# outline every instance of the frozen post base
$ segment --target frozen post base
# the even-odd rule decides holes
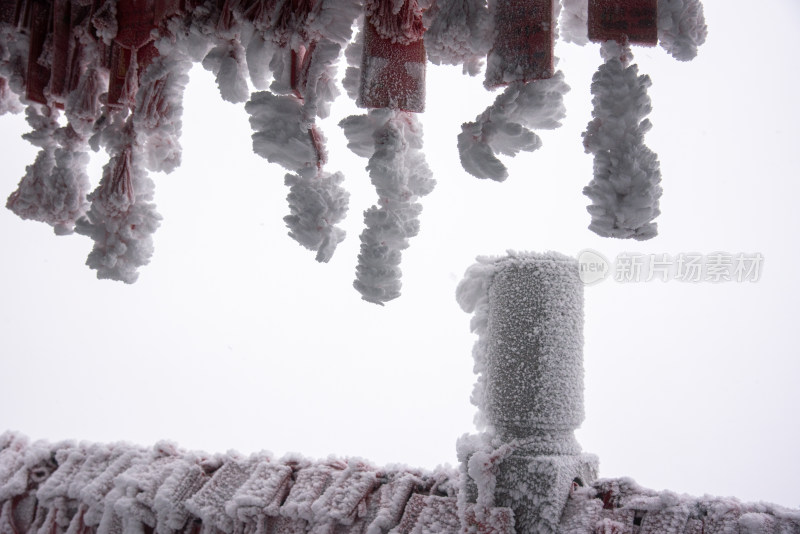
[[[657,0],[590,0],[588,6],[588,36],[591,41],[596,42],[614,41],[645,46],[655,46],[658,41],[657,18]]]
[[[491,431],[476,438],[472,452],[462,451],[466,471],[472,478],[465,486],[467,500],[513,510],[516,533],[553,533],[557,531],[561,516],[573,486],[588,484],[596,478],[598,459],[593,455],[583,454],[573,434],[584,418],[583,395],[583,288],[576,259],[558,254],[521,254],[495,260],[486,271],[486,329],[480,342],[485,348],[482,364],[484,387],[480,407]],[[486,473],[494,475],[494,486]]]

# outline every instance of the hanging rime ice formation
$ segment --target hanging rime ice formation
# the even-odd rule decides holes
[[[245,104],[253,129],[253,151],[287,170],[289,214],[284,217],[290,236],[326,263],[345,234],[337,225],[347,215],[349,196],[342,186],[344,176],[324,170],[327,154],[316,119],[326,117],[337,94],[336,65],[344,49],[348,64],[343,82],[347,94],[368,112],[341,121],[352,151],[368,159],[367,170],[380,198],[366,213],[354,285],[366,300],[382,304],[400,295],[401,254],[419,230],[420,198],[431,192],[435,184],[422,152],[422,127],[415,114],[424,110],[425,62],[462,65],[466,74],[477,75],[486,57],[485,86],[504,89],[491,107],[463,127],[457,143],[463,168],[475,176],[503,181],[508,172],[498,157],[537,149],[542,142],[532,129],[558,127],[565,114],[562,95],[569,90],[553,53],[559,11],[564,39],[581,44],[600,39],[605,60],[593,83],[595,113],[584,137],[586,150],[595,155],[595,178],[585,191],[591,199],[592,229],[603,236],[644,238],[654,236],[660,190],[658,160],[643,143],[650,106],[645,90],[650,81],[630,63],[629,43],[658,42],[677,59],[690,60],[706,36],[700,0],[0,0],[0,114],[25,110],[32,131],[24,137],[41,149],[6,206],[23,218],[47,222],[61,235],[76,231],[95,240],[87,263],[101,277],[133,282],[152,254],[152,235],[159,225],[149,172],[172,172],[180,163],[182,96],[193,61],[215,74],[222,99]],[[103,148],[111,156],[96,189],[89,194],[88,151]],[[352,30],[357,21],[362,31],[352,40]],[[251,96],[248,81],[259,90]]]
[[[433,190],[435,182],[422,152],[422,126],[413,113],[424,111],[426,55],[423,40],[422,12],[416,0],[392,3],[379,0],[366,0],[362,34],[349,51],[351,86],[360,70],[358,88],[352,87],[348,90],[356,95],[358,106],[370,108],[367,114],[347,117],[339,123],[348,139],[348,147],[357,155],[369,158],[367,170],[379,196],[378,204],[364,212],[365,228],[360,237],[361,244],[354,286],[366,301],[382,304],[400,296],[401,254],[409,245],[408,240],[419,232],[418,217],[422,209],[417,200]],[[360,66],[354,63],[361,56]]]
[[[328,117],[331,102],[339,95],[335,84],[336,64],[342,48],[350,39],[352,23],[361,11],[357,1],[308,0],[304,2],[282,2],[271,18],[255,19],[255,29],[246,52],[247,62],[254,85],[266,87],[267,64],[274,77],[269,91],[265,90],[253,94],[246,106],[253,129],[253,149],[259,155],[294,172],[285,176],[285,183],[290,189],[288,199],[291,213],[284,218],[292,238],[305,247],[316,252],[317,261],[328,262],[336,247],[345,238],[345,232],[335,225],[344,219],[348,208],[349,195],[340,185],[344,178],[342,174],[322,171],[327,158],[323,135],[315,125],[315,117]],[[241,46],[231,35],[233,46]],[[244,100],[247,94],[246,82],[244,86]],[[226,60],[232,56],[222,53]]]
[[[566,113],[563,104],[563,96],[569,89],[562,72],[554,72],[556,60],[553,53],[560,2],[551,0],[522,1],[518,0],[497,0],[491,7],[492,14],[481,13],[486,21],[482,26],[479,21],[473,24],[477,29],[488,24],[489,30],[485,32],[484,42],[488,45],[488,57],[484,85],[488,88],[506,87],[493,104],[472,122],[464,123],[458,138],[458,149],[464,170],[477,177],[503,181],[508,177],[507,169],[496,156],[500,154],[514,156],[521,151],[533,151],[541,147],[541,140],[531,128],[551,129],[559,127]],[[476,18],[481,11],[475,10]]]
[[[649,76],[638,74],[638,66],[632,63],[631,44],[654,46],[658,41],[676,60],[690,60],[696,56],[697,46],[705,42],[706,32],[702,6],[699,0],[621,0],[610,1],[590,0],[565,0],[564,31],[565,39],[582,45],[589,41],[602,42],[601,55],[605,61],[593,78],[591,89],[593,96],[593,118],[583,135],[585,151],[594,155],[594,178],[583,191],[593,202],[587,209],[593,218],[589,228],[600,236],[644,240],[657,236],[657,223],[653,222],[659,214],[659,200],[662,190],[659,164],[656,154],[644,144],[644,135],[652,126],[646,118],[652,107],[646,91],[651,84]]]

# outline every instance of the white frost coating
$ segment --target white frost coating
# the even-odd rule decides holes
[[[505,257],[478,257],[477,263],[468,268],[456,291],[456,299],[463,310],[472,314],[471,329],[479,336],[474,348],[475,370],[480,378],[473,391],[472,401],[479,409],[475,426],[504,439],[526,439],[537,433],[543,433],[536,439],[549,453],[570,454],[574,452],[572,442],[563,441],[558,449],[562,432],[576,428],[583,417],[582,394],[582,300],[576,265],[573,274],[571,266],[576,260],[558,253],[537,254],[509,252]],[[508,351],[539,359],[540,354],[559,353],[560,367],[552,369],[534,369],[524,360],[519,360],[519,367],[511,369],[501,355]],[[531,304],[525,295],[537,295],[535,315]],[[547,322],[557,316],[562,318],[556,323]],[[502,283],[496,283],[502,272]],[[541,345],[533,342],[541,338]]]
[[[646,92],[651,83],[649,76],[639,75],[637,65],[626,66],[620,58],[630,55],[630,49],[622,49],[615,43],[603,43],[603,53],[608,59],[594,75],[591,88],[593,96],[593,118],[583,135],[586,152],[594,154],[594,178],[583,191],[593,202],[587,209],[593,218],[589,228],[602,237],[631,238],[642,240],[652,238],[657,234],[657,223],[652,221],[659,215],[659,200],[661,193],[659,163],[656,154],[644,145],[644,135],[652,126],[645,117],[651,110],[650,100]]]
[[[583,46],[589,42],[588,35],[588,0],[561,0],[563,8],[560,20],[560,31],[561,35],[566,42],[571,42]]]
[[[323,494],[312,504],[311,509],[317,522],[322,523],[334,521],[341,524],[353,524],[359,512],[359,507],[365,507],[366,499],[378,482],[375,472],[357,463],[352,463],[336,474],[334,478]]]
[[[497,268],[496,258],[486,257],[477,257],[477,262],[468,268],[462,280],[458,285],[456,291],[456,300],[464,312],[471,313],[470,330],[479,336],[473,347],[472,354],[474,362],[473,371],[478,377],[469,400],[478,408],[474,418],[474,422],[478,430],[492,432],[483,410],[485,403],[485,382],[488,317],[489,309],[488,290]]]
[[[231,459],[225,463],[216,471],[212,477],[196,494],[186,501],[186,507],[189,512],[202,519],[204,523],[229,534],[233,532],[235,520],[226,513],[226,503],[234,496],[237,491],[249,478],[255,466],[253,462],[238,461]]]
[[[265,38],[260,34],[254,34],[251,38],[246,48],[246,61],[250,79],[256,89],[261,90],[265,90],[269,85],[269,63],[275,52],[274,50],[275,46],[271,40]]]
[[[417,41],[422,37],[425,31],[422,19],[422,10],[417,0],[364,0],[364,12],[367,20],[371,22],[380,37],[402,45],[408,45]]]
[[[124,443],[110,444],[32,442],[18,433],[0,433],[0,532],[81,534],[92,531],[101,534],[224,532],[255,534],[299,532],[363,532],[367,534],[437,534],[474,533],[511,534],[517,517],[516,532],[549,532],[539,526],[519,523],[519,517],[487,498],[461,513],[461,500],[466,492],[463,477],[446,468],[427,473],[405,467],[376,468],[360,459],[313,461],[292,454],[278,461],[263,452],[246,457],[232,453],[220,455],[184,451],[165,441],[147,450]],[[743,503],[733,498],[695,497],[645,489],[626,478],[587,482],[586,487],[571,489],[571,479],[566,481],[566,505],[561,517],[535,500],[536,511],[562,534],[590,534],[597,525],[622,525],[628,533],[635,513],[641,520],[640,531],[660,534],[746,532],[771,534],[800,532],[800,511],[765,503]],[[492,445],[484,436],[459,441],[459,456],[478,454],[471,462],[471,472],[487,491],[494,483],[494,499],[507,499],[506,491],[543,500],[546,496],[527,485],[555,474],[561,467],[553,455],[524,465],[524,479],[512,485],[503,480],[506,463],[516,457],[505,453],[517,445]],[[568,457],[561,457],[561,465],[569,462]]]
[[[345,50],[345,57],[348,65],[346,69],[342,84],[348,96],[354,101],[358,100],[359,96],[361,69],[361,64],[364,46],[364,32],[359,30],[356,35],[354,40],[348,44]],[[358,25],[359,28],[363,27],[363,21],[359,18]]]
[[[306,24],[306,32],[312,40],[329,40],[341,45],[348,43],[352,36],[353,23],[362,13],[362,2],[358,0],[318,0],[308,17]]]
[[[638,515],[641,531],[668,534],[704,532],[710,534],[737,532],[765,534],[792,533],[800,532],[800,511],[788,509],[767,503],[744,503],[734,498],[719,498],[708,496],[698,498],[666,491],[658,492],[641,487],[629,478],[597,480],[591,487],[579,489],[571,495],[561,523],[561,533],[566,534],[582,534],[598,527],[597,532],[628,532],[633,518]]]
[[[85,511],[80,520],[70,525],[70,534],[79,534],[83,525],[90,526],[99,526],[105,507],[105,498],[113,488],[115,478],[137,462],[144,456],[145,451],[125,445],[113,446],[108,462],[98,475],[81,487],[75,486],[74,491],[78,492],[78,499]]]
[[[422,127],[414,114],[392,109],[373,109],[366,116],[346,118],[339,123],[349,141],[348,145],[358,156],[370,155],[367,170],[379,196],[378,205],[370,207],[364,214],[366,227],[360,236],[361,244],[354,286],[362,295],[363,299],[373,303],[382,304],[399,296],[401,285],[401,271],[399,267],[402,251],[409,246],[408,239],[419,232],[418,217],[422,209],[416,199],[431,192],[436,184],[422,152]],[[368,136],[371,132],[372,148]]]
[[[96,271],[99,279],[111,279],[133,284],[138,277],[137,268],[148,263],[153,251],[152,235],[159,226],[161,218],[152,202],[154,185],[143,166],[145,156],[133,133],[133,122],[130,118],[122,128],[113,118],[103,133],[111,159],[104,168],[102,181],[89,196],[91,206],[85,217],[77,220],[76,231],[93,239],[95,244],[87,259],[87,265]]]
[[[476,512],[478,520],[483,520],[488,511],[495,506],[495,494],[497,482],[497,474],[499,467],[503,460],[513,452],[513,447],[507,443],[495,448],[490,448],[478,450],[471,454],[467,461],[467,474],[477,487]]]
[[[7,112],[15,113],[16,102],[20,102],[25,93],[25,75],[27,68],[27,58],[29,47],[29,41],[28,36],[17,31],[13,25],[0,23],[0,77],[6,80],[5,105],[9,107]]]
[[[312,509],[314,504],[322,495],[333,479],[334,467],[327,465],[315,465],[300,471],[281,509],[281,515],[293,519],[302,519],[310,522],[314,520],[315,515]]]
[[[583,369],[582,364],[583,288],[576,259],[555,253],[536,254],[510,254],[502,258],[482,258],[469,269],[457,289],[457,300],[463,309],[474,313],[472,326],[481,335],[475,349],[476,369],[483,375],[474,392],[481,415],[481,422],[489,430],[482,435],[462,437],[458,446],[462,469],[467,476],[459,507],[466,522],[472,514],[478,522],[494,513],[498,525],[507,524],[509,513],[499,512],[498,507],[512,510],[517,533],[553,534],[557,532],[573,479],[589,482],[596,477],[597,458],[581,454],[573,433],[583,419]]]
[[[285,184],[291,188],[287,198],[291,214],[284,217],[291,237],[307,248],[317,252],[316,261],[327,262],[331,259],[336,247],[345,237],[345,231],[335,226],[344,219],[348,209],[349,193],[340,186],[345,177],[340,173],[331,174],[323,172],[318,173],[306,171],[295,174],[286,174]]]
[[[344,239],[345,232],[334,225],[343,220],[348,208],[349,195],[341,186],[343,175],[323,172],[322,168],[327,156],[324,149],[324,138],[314,125],[316,117],[328,117],[331,102],[339,95],[335,83],[336,65],[342,45],[329,39],[323,38],[303,50],[307,63],[307,68],[300,69],[290,64],[288,50],[280,49],[273,55],[270,67],[276,77],[271,89],[287,93],[279,96],[267,91],[255,92],[245,107],[250,116],[254,153],[297,173],[286,175],[286,185],[291,188],[288,197],[290,212],[284,219],[289,229],[289,235],[305,247],[317,252],[316,261],[325,262],[330,260],[338,243]],[[321,11],[314,11],[310,16],[318,25],[324,18],[336,26],[330,6],[323,6]],[[289,71],[295,67],[299,78],[291,85]],[[334,32],[339,40],[346,32],[341,29]]]
[[[62,235],[72,233],[76,220],[82,216],[88,207],[86,196],[89,189],[89,180],[85,170],[89,160],[86,138],[74,130],[71,126],[59,127],[57,110],[45,106],[31,105],[26,109],[27,120],[33,131],[22,137],[41,149],[33,164],[28,166],[18,188],[8,199],[6,206],[21,218],[42,221],[54,227],[55,233]]]
[[[427,28],[424,38],[428,60],[435,64],[463,65],[463,73],[475,76],[480,72],[484,59],[490,48],[490,30],[491,22],[486,0],[434,0],[431,6],[423,15],[423,22]]]
[[[69,94],[65,107],[65,114],[69,122],[77,132],[87,135],[91,134],[93,124],[100,118],[102,111],[100,97],[108,88],[108,74],[104,69],[91,67],[87,67],[80,79],[77,89]]]
[[[117,0],[106,0],[92,17],[91,22],[98,35],[106,46],[110,46],[112,41],[116,36],[118,32],[117,13]]]
[[[415,524],[410,534],[453,534],[460,533],[461,525],[455,505],[455,498],[432,495],[421,498],[423,505]],[[403,532],[398,530],[393,530],[391,534],[400,534]]]
[[[703,6],[700,0],[658,0],[658,36],[660,45],[675,58],[681,61],[688,61],[697,56],[697,48],[705,42],[707,35],[707,28],[704,17]]]
[[[299,99],[286,95],[277,96],[269,92],[254,92],[244,109],[250,114],[250,123],[254,132],[252,135],[254,152],[271,162],[280,164],[288,170],[294,171],[308,167],[317,166],[317,153],[313,143],[309,126],[303,119],[303,104]]]
[[[291,478],[293,470],[290,466],[273,462],[267,458],[258,463],[246,482],[238,488],[232,498],[227,503],[225,509],[228,515],[241,521],[246,524],[257,524],[264,516],[275,516],[279,514],[280,507],[287,495],[292,482]]]
[[[8,80],[0,75],[0,115],[3,115],[7,113],[15,114],[20,112],[24,109],[18,95],[10,89]]]
[[[181,120],[183,109],[182,101],[185,88],[189,80],[188,72],[192,65],[189,58],[177,50],[171,50],[172,54],[159,56],[146,70],[142,77],[137,95],[135,111],[133,115],[133,123],[138,142],[145,157],[145,166],[150,170],[156,172],[171,172],[180,165],[181,159],[180,137],[182,124]],[[164,52],[169,52],[165,47]]]
[[[378,500],[379,508],[375,518],[368,527],[365,534],[384,534],[401,520],[406,505],[415,488],[423,485],[422,479],[413,474],[402,474],[391,478],[378,489],[379,496]]]
[[[324,118],[328,117],[330,112],[330,104],[339,96],[339,91],[336,85],[336,64],[341,51],[341,45],[329,40],[320,40],[314,47],[311,61],[305,77],[305,86],[302,93],[302,98],[304,109],[304,117],[306,121],[313,122],[315,117]]]
[[[245,102],[249,95],[246,76],[247,68],[245,56],[245,50],[238,40],[229,40],[213,48],[202,61],[203,68],[215,74],[221,97],[228,102],[237,103]]]
[[[78,83],[77,88],[66,95],[65,114],[71,126],[82,135],[90,137],[94,123],[100,118],[102,112],[101,95],[108,90],[109,78],[108,70],[102,66],[102,53],[98,44],[84,25],[73,29],[73,35],[80,44],[78,57],[79,69],[81,73]]]
[[[541,139],[529,128],[553,129],[559,127],[566,114],[562,96],[571,89],[564,81],[564,74],[560,70],[551,78],[526,83],[520,82],[513,82],[498,96],[493,104],[477,117],[475,122],[464,123],[458,138],[458,147],[462,165],[467,172],[479,178],[489,178],[500,182],[507,178],[508,172],[505,166],[496,156],[502,154],[513,156],[520,151],[533,151],[541,147]]]
[[[209,478],[202,466],[193,458],[183,458],[175,463],[171,473],[158,488],[153,499],[152,504],[155,520],[160,532],[164,534],[171,534],[182,529],[187,522],[191,514],[186,507],[185,501],[190,498],[202,488]]]
[[[253,151],[271,162],[275,162],[297,173],[286,175],[285,182],[290,189],[287,199],[289,203],[290,214],[284,217],[290,236],[303,246],[317,252],[316,261],[325,262],[330,260],[337,245],[345,238],[345,231],[335,226],[344,219],[348,209],[349,193],[341,187],[343,176],[339,173],[332,174],[322,171],[321,165],[325,156],[322,148],[324,139],[313,127],[313,116],[309,121],[305,116],[303,101],[293,96],[284,95],[280,96],[265,91],[253,94],[246,106],[253,131]]]

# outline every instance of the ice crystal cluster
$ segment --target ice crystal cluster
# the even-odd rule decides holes
[[[646,90],[652,83],[648,76],[639,74],[638,66],[633,63],[633,47],[624,37],[621,41],[611,40],[601,43],[600,52],[604,62],[593,77],[591,88],[593,108],[592,119],[583,135],[585,151],[594,155],[594,177],[583,192],[593,203],[587,208],[591,216],[589,228],[600,236],[645,240],[657,236],[657,225],[653,220],[660,214],[659,201],[662,192],[660,166],[657,155],[644,144],[644,135],[653,125],[645,118],[651,110],[651,102]],[[688,61],[696,56],[698,46],[704,43],[707,32],[701,1],[697,0],[658,0],[655,14],[658,43],[677,60]],[[563,25],[562,33],[567,41],[582,45],[588,43],[587,25],[589,14],[589,0],[564,0]]]

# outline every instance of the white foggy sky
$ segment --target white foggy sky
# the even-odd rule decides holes
[[[578,435],[584,450],[600,456],[601,477],[630,476],[646,487],[800,506],[798,443],[800,439],[800,359],[796,339],[799,290],[796,200],[799,192],[796,30],[800,21],[800,5],[793,0],[766,1],[760,11],[744,0],[705,0],[710,37],[693,63],[678,63],[659,48],[633,50],[641,72],[652,76],[653,126],[645,141],[660,157],[664,186],[658,237],[644,243],[601,239],[588,231],[587,199],[580,191],[591,179],[592,157],[583,153],[580,135],[591,116],[589,82],[600,61],[598,45],[577,46],[559,42],[556,51],[572,91],[566,97],[568,116],[561,129],[542,133],[543,148],[507,161],[511,176],[502,185],[473,179],[460,168],[455,138],[462,122],[474,119],[495,96],[483,90],[479,79],[460,76],[460,69],[428,66],[428,111],[422,116],[427,157],[439,185],[423,200],[422,229],[403,256],[403,296],[382,308],[361,301],[352,284],[364,211],[377,199],[361,160],[349,152],[335,122],[356,110],[344,95],[333,104],[334,117],[321,123],[330,153],[329,171],[343,170],[351,199],[346,238],[329,264],[321,264],[287,236],[282,218],[287,212],[282,169],[252,154],[249,125],[243,106],[221,102],[210,74],[196,66],[185,99],[182,167],[170,175],[156,175],[156,202],[164,220],[155,237],[155,254],[135,285],[98,280],[84,264],[92,242],[83,236],[57,237],[43,224],[22,220],[0,208],[0,430],[16,429],[34,438],[151,443],[166,438],[192,449],[297,452],[316,459],[331,454],[363,457],[377,464],[455,465],[455,439],[474,430],[469,396],[473,382],[469,318],[454,302],[455,286],[476,255],[499,254],[507,249],[576,252],[589,247],[612,259],[617,253],[760,252],[766,259],[760,282],[739,284],[619,283],[609,280],[586,289],[585,321],[586,419]],[[36,151],[18,136],[27,129],[22,115],[0,117],[1,190],[10,195]]]

